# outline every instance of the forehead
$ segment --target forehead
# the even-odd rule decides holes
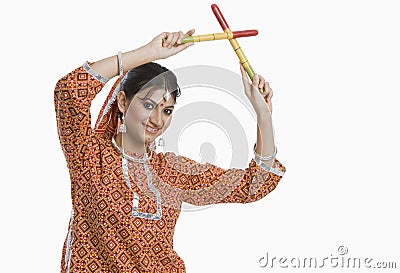
[[[166,100],[166,90],[159,88],[154,88],[152,89],[142,90],[138,93],[139,97],[143,99],[144,100],[147,98],[152,100],[156,103],[158,104],[162,104],[166,106],[174,105],[174,98],[170,92],[169,94],[169,98],[168,96]]]

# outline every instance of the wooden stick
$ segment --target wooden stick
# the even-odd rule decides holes
[[[239,44],[235,38],[230,38],[229,41],[231,45],[239,59],[241,64],[242,64],[252,81],[255,73],[249,61],[246,57],[242,49]],[[225,33],[232,33],[231,29],[230,29],[228,24],[225,19],[220,10],[216,4],[212,4],[211,7],[212,10],[222,28]],[[259,88],[258,88],[260,93],[263,93],[263,89]]]
[[[259,33],[258,32],[257,30],[244,30],[240,31],[235,31],[228,33],[227,32],[219,33],[206,34],[190,36],[186,36],[182,39],[181,43],[196,42],[210,41],[217,40],[228,39],[246,37],[255,36]],[[164,42],[166,41],[166,38],[163,38]]]

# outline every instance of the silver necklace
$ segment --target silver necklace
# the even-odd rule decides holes
[[[151,149],[151,153],[148,158],[146,151],[144,154],[144,159],[140,158],[136,158],[129,155],[125,152],[123,148],[118,145],[112,136],[112,142],[115,147],[121,152],[122,158],[122,168],[124,177],[127,184],[130,189],[134,195],[132,202],[132,216],[154,220],[160,220],[162,216],[161,199],[159,191],[155,187],[152,183],[151,173],[148,167],[148,162],[151,158],[153,154],[153,149]],[[157,209],[157,213],[155,214],[138,211],[139,199],[139,195],[134,191],[133,191],[129,177],[128,164],[128,159],[135,162],[144,163],[144,166],[148,182],[148,186],[153,193],[154,193],[156,197]]]
[[[147,157],[147,153],[145,151],[144,155],[144,158],[136,158],[131,156],[125,152],[124,148],[120,147],[116,142],[114,137],[112,137],[112,142],[116,148],[120,151],[123,156],[124,157],[135,162],[143,163],[147,163],[152,157],[153,153],[153,149],[151,149],[151,152],[149,157]]]

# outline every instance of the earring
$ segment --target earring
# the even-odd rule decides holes
[[[119,132],[121,132],[125,133],[126,131],[125,119],[123,113],[122,116],[122,124],[120,121],[121,119],[119,118],[119,124],[120,124],[118,128],[119,128]]]
[[[158,141],[158,146],[160,146],[164,147],[165,145],[165,139],[162,137],[160,137]]]

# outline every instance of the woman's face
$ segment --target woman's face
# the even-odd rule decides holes
[[[152,142],[166,130],[170,124],[174,107],[174,98],[171,94],[166,101],[164,98],[165,90],[161,89],[157,89],[148,95],[146,90],[140,92],[135,95],[128,106],[125,118],[125,123],[127,128],[127,132],[132,141],[134,141],[139,144]]]

